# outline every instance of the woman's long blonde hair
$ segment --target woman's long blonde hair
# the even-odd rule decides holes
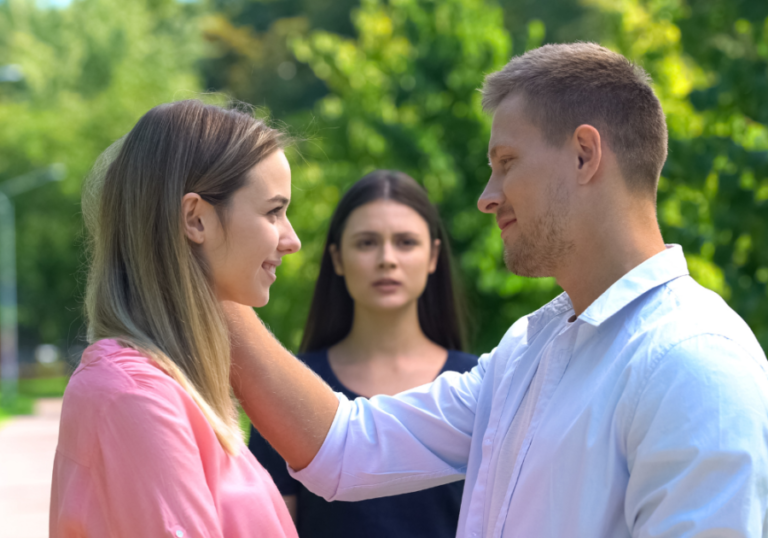
[[[105,152],[87,181],[83,193],[83,213],[90,236],[91,256],[86,296],[89,342],[112,337],[147,354],[191,395],[206,417],[226,451],[235,455],[241,435],[230,387],[230,345],[224,318],[212,289],[208,268],[199,247],[187,239],[182,228],[181,199],[192,191],[215,207],[225,226],[227,203],[234,192],[245,184],[247,171],[283,145],[283,135],[247,113],[190,100],[157,106],[148,112],[124,138]]]

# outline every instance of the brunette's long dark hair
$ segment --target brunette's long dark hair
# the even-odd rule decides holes
[[[377,200],[391,200],[405,205],[415,210],[425,221],[429,228],[431,240],[440,239],[440,249],[435,272],[429,275],[424,292],[418,299],[418,317],[421,328],[426,336],[435,343],[447,349],[463,350],[465,345],[464,311],[452,274],[452,264],[449,241],[436,208],[430,203],[426,191],[412,178],[401,171],[377,170],[366,175],[352,186],[341,199],[332,217],[311,305],[300,348],[301,352],[315,351],[331,347],[346,337],[352,328],[354,303],[347,290],[344,278],[335,273],[329,249],[330,245],[340,245],[341,237],[349,215],[358,207]]]

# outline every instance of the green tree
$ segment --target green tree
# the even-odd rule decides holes
[[[172,0],[147,0],[117,3],[106,0],[79,0],[62,9],[41,8],[34,0],[8,0],[0,3],[0,65],[15,64],[24,76],[22,80],[0,82],[0,182],[57,161],[66,165],[69,174],[61,184],[51,184],[16,198],[20,344],[29,346],[41,342],[57,343],[65,348],[85,336],[81,314],[84,273],[82,226],[79,206],[81,181],[101,151],[129,130],[142,114],[156,104],[193,95],[200,90],[196,62],[202,57],[204,49],[197,20],[197,7],[180,4]]]
[[[503,268],[499,234],[493,218],[478,211],[474,204],[489,175],[486,153],[491,119],[481,110],[479,88],[484,74],[502,67],[512,52],[501,9],[480,0],[454,0],[435,2],[408,0],[385,2],[366,0],[352,13],[357,37],[347,37],[322,30],[312,30],[307,36],[291,38],[290,46],[297,60],[307,64],[329,89],[311,110],[289,115],[288,123],[309,126],[313,135],[294,162],[295,187],[293,220],[305,247],[298,255],[287,258],[264,315],[278,334],[294,346],[299,340],[329,218],[343,190],[366,173],[378,167],[405,170],[424,184],[443,213],[466,280],[477,349],[489,349],[510,322],[552,297],[559,289],[551,279],[530,280],[511,275]]]
[[[492,222],[473,207],[488,172],[485,161],[489,119],[480,111],[476,91],[484,74],[501,66],[510,56],[547,42],[594,40],[626,55],[650,71],[668,118],[671,149],[659,188],[659,218],[666,240],[684,245],[692,274],[698,281],[722,295],[751,325],[764,347],[768,347],[768,250],[764,249],[768,193],[767,76],[768,42],[768,5],[762,0],[725,1],[555,0],[546,3],[523,0],[433,2],[428,0],[361,1],[352,12],[353,31],[303,8],[302,0],[273,3],[240,0],[219,35],[228,35],[246,25],[251,45],[282,42],[279,62],[267,52],[257,60],[247,59],[224,41],[211,38],[240,74],[250,68],[259,73],[260,85],[252,85],[244,75],[228,88],[272,109],[277,116],[314,134],[296,162],[296,224],[305,245],[303,253],[289,262],[264,313],[280,336],[297,344],[326,223],[341,189],[374,167],[404,169],[426,185],[447,221],[469,292],[476,329],[475,350],[489,350],[509,324],[559,292],[553,281],[523,279],[507,274],[501,263],[501,244]],[[272,82],[299,89],[281,92],[282,102],[259,88]],[[298,61],[295,81],[281,79],[280,64]],[[256,23],[253,13],[270,13]]]

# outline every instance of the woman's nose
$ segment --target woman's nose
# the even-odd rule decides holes
[[[286,219],[286,227],[281,233],[278,245],[278,250],[285,254],[291,254],[297,252],[301,247],[301,242],[294,230],[288,219]]]
[[[385,241],[382,245],[380,253],[380,266],[385,267],[393,267],[397,265],[394,246],[389,241]]]

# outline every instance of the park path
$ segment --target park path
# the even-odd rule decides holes
[[[37,401],[34,415],[14,417],[0,426],[0,538],[46,538],[48,534],[48,519],[50,491],[53,463],[58,436],[59,419],[61,410],[61,399],[41,399]]]

